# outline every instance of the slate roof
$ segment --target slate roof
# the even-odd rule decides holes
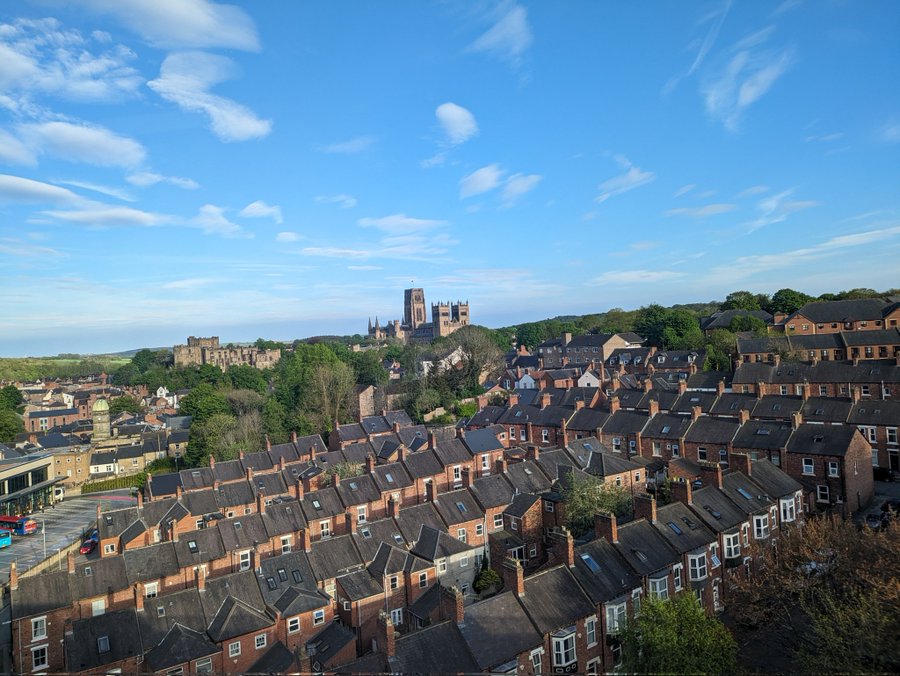
[[[504,510],[504,514],[508,514],[514,517],[522,518],[535,503],[540,501],[540,496],[523,493],[518,493],[508,507]]]
[[[193,491],[183,494],[181,500],[188,512],[193,516],[202,516],[220,513],[214,490],[200,490],[198,491]]]
[[[331,623],[306,643],[307,649],[311,657],[313,668],[319,671],[321,667],[330,665],[330,661],[351,642],[355,640],[356,636],[351,630],[336,620]]]
[[[279,640],[270,646],[248,669],[247,673],[254,674],[274,674],[297,673],[299,672],[296,658],[293,652],[290,650]]]
[[[658,414],[648,421],[643,431],[644,438],[649,439],[665,439],[677,441],[686,434],[692,422],[690,417],[668,414]]]
[[[674,501],[669,504],[659,508],[657,513],[658,517],[655,526],[672,547],[681,554],[687,553],[716,541],[716,534],[708,528],[704,524],[687,506],[680,502]]]
[[[537,631],[513,593],[508,591],[465,607],[465,621],[459,625],[459,629],[477,665],[473,671],[488,671],[493,667],[506,663],[526,651],[540,647],[543,643],[543,636]]]
[[[381,577],[398,574],[405,572],[420,572],[432,567],[429,563],[410,552],[382,541],[375,556],[367,568],[370,574],[376,577]]]
[[[649,420],[648,416],[641,413],[620,410],[610,416],[603,428],[603,433],[608,434],[619,434],[623,435],[632,434],[642,431],[647,424]]]
[[[222,483],[216,492],[217,503],[220,509],[225,509],[238,506],[254,504],[255,497],[249,485],[246,481],[238,481],[240,482]]]
[[[207,579],[205,591],[199,596],[208,622],[207,631],[211,639],[218,642],[253,632],[271,626],[274,621],[264,612],[265,604],[256,580],[255,571],[242,571],[221,577]]]
[[[768,312],[761,310],[745,310],[736,309],[716,312],[709,316],[701,318],[699,327],[703,330],[711,330],[719,328],[727,329],[735,318],[748,316],[758,318],[767,324],[771,324],[773,320],[773,316]]]
[[[816,323],[823,323],[882,319],[882,311],[889,304],[880,299],[851,299],[849,300],[827,301],[816,301],[808,303],[786,319],[784,323],[788,325],[798,314]]]
[[[798,396],[776,395],[766,395],[756,403],[752,411],[751,416],[757,418],[790,419],[793,413],[798,411],[803,407],[803,402],[802,398]]]
[[[794,432],[787,444],[787,452],[803,455],[819,455],[843,457],[853,441],[854,437],[859,434],[858,429],[851,425],[820,425],[809,423],[800,425]]]
[[[760,486],[752,482],[750,478],[739,472],[730,471],[723,475],[723,492],[746,514],[756,514],[766,511],[772,502],[772,498],[766,494]]]
[[[446,526],[433,502],[426,502],[406,507],[400,510],[397,523],[405,540],[410,543],[417,542],[421,527],[426,526],[437,530],[446,531]]]
[[[472,454],[488,453],[487,452],[502,450],[503,446],[492,431],[485,429],[467,430],[462,440]]]
[[[215,479],[222,482],[237,481],[245,478],[246,474],[239,460],[216,462],[213,472]]]
[[[840,334],[848,347],[856,346],[900,344],[900,329],[896,328],[888,328],[890,329],[856,331],[850,332],[844,332]]]
[[[734,449],[767,450],[784,448],[790,438],[793,431],[791,424],[778,421],[761,421],[751,420],[741,426],[733,441]]]
[[[734,420],[725,418],[716,418],[708,416],[700,416],[690,427],[685,436],[685,441],[689,443],[705,443],[723,446],[733,440],[741,426]]]
[[[392,666],[391,671],[413,674],[446,673],[473,673],[479,671],[478,666],[468,649],[456,622],[443,622],[403,636],[396,640],[394,658],[389,660]]]
[[[355,543],[365,561],[372,561],[381,543],[386,542],[402,548],[406,548],[406,542],[396,522],[391,517],[374,521],[358,524],[357,533],[352,535]]]
[[[504,474],[493,474],[474,480],[469,490],[482,509],[486,509],[508,505],[513,500],[514,490]]]
[[[900,426],[900,400],[861,400],[851,408],[847,421],[854,425],[879,425]]]
[[[444,531],[436,529],[426,525],[422,525],[416,538],[416,544],[410,551],[422,559],[433,562],[439,559],[463,553],[472,549],[470,546],[451,536]]]
[[[262,517],[263,523],[266,531],[269,536],[283,535],[299,531],[307,527],[307,522],[303,515],[301,507],[298,501],[292,498],[278,498],[271,504],[265,506],[265,512]]]
[[[726,532],[735,530],[747,520],[747,515],[722,491],[715,486],[704,486],[692,492],[693,512],[712,530],[716,532]]]
[[[66,665],[72,671],[86,671],[117,662],[143,653],[135,610],[128,609],[74,621],[65,634],[65,645]],[[105,639],[101,654],[100,638]]]
[[[636,573],[642,577],[655,573],[675,563],[679,558],[677,553],[665,540],[653,525],[643,518],[626,524],[618,525],[618,543],[614,543],[618,551]]]
[[[350,535],[346,535],[317,541],[307,556],[312,570],[317,579],[321,581],[329,580],[347,572],[351,572],[360,568],[364,563]]]
[[[525,579],[525,593],[519,600],[530,618],[542,635],[573,624],[576,620],[595,614],[596,608],[582,590],[568,568],[563,566],[559,566],[538,573]]]
[[[756,395],[741,393],[723,393],[712,406],[709,411],[711,415],[718,416],[739,417],[741,410],[751,411],[758,401]]]
[[[173,543],[177,562],[180,567],[194,566],[223,558],[229,550],[225,548],[218,528],[212,527],[193,531],[180,536],[178,541]]]
[[[445,523],[449,526],[465,523],[476,519],[480,520],[484,518],[484,513],[470,492],[466,489],[462,489],[438,494],[435,499],[435,505]]]
[[[12,620],[35,615],[58,608],[63,608],[71,605],[74,599],[69,573],[65,571],[55,571],[27,577],[19,577],[18,588],[10,591],[11,599],[11,610]]]
[[[371,477],[380,491],[387,492],[395,492],[407,487],[413,485],[414,481],[409,475],[402,463],[397,462],[381,465],[376,465],[371,473]]]
[[[180,567],[175,552],[174,543],[168,541],[136,549],[124,551],[121,555],[124,561],[129,586],[136,582],[154,581],[180,572]]]
[[[636,588],[641,587],[641,580],[634,573],[613,545],[605,539],[597,539],[575,548],[575,565],[572,572],[594,604],[599,604],[614,600]]]
[[[853,408],[853,402],[848,398],[818,397],[810,397],[802,406],[801,411],[803,420],[810,422],[847,422]]]
[[[335,488],[325,488],[316,491],[304,494],[303,498],[300,502],[300,506],[307,521],[311,523],[322,519],[345,514],[345,508]]]
[[[341,588],[349,601],[359,601],[364,599],[382,595],[385,591],[382,585],[368,570],[364,569],[340,576],[335,580]]]
[[[501,406],[488,405],[479,411],[469,419],[469,427],[486,427],[496,423],[505,412],[507,407]]]
[[[801,484],[766,459],[752,460],[750,478],[763,489],[765,493],[775,498],[780,498],[791,496],[802,488]]]
[[[269,537],[262,516],[256,512],[251,514],[238,516],[228,519],[222,519],[217,522],[217,528],[221,536],[226,551],[234,551],[254,548],[257,544],[268,541]]]
[[[342,479],[336,489],[342,503],[346,506],[352,506],[374,502],[381,500],[381,493],[373,479],[366,474],[358,476]]]
[[[510,463],[507,468],[506,477],[517,491],[524,493],[543,493],[551,488],[552,482],[539,467],[536,463],[530,460],[525,460],[521,462]]]
[[[443,467],[434,452],[429,449],[424,449],[413,453],[408,454],[406,459],[403,463],[409,474],[413,479],[430,477],[443,473]]]
[[[690,390],[679,396],[670,409],[670,412],[685,415],[689,415],[693,412],[693,408],[697,406],[701,407],[701,412],[708,413],[712,406],[717,401],[717,395],[713,392],[690,391]]]
[[[195,586],[186,589],[144,600],[144,611],[138,614],[140,635],[147,649],[160,645],[174,626],[178,625],[198,631],[205,632],[207,623],[200,600],[199,592]]]
[[[571,431],[585,431],[593,433],[599,428],[604,426],[610,416],[609,412],[599,409],[585,407],[576,411],[572,417],[567,423],[567,429]]]

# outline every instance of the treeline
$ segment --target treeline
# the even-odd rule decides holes
[[[65,356],[65,357],[27,358],[0,358],[0,382],[32,382],[43,379],[61,379],[94,375],[103,372],[111,373],[129,361],[125,358],[119,357],[103,357],[99,356],[86,358]]]

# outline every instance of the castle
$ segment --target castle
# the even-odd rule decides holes
[[[382,326],[376,316],[374,326],[370,317],[368,325],[368,336],[378,340],[394,338],[404,342],[430,342],[437,338],[449,335],[458,329],[470,324],[469,306],[468,302],[444,303],[435,303],[431,304],[432,322],[427,322],[424,290],[419,287],[404,290],[404,309],[403,320],[394,320]]]
[[[231,365],[249,365],[259,369],[272,368],[280,359],[281,354],[280,350],[263,350],[250,346],[242,346],[224,347],[220,346],[218,337],[200,338],[190,336],[187,341],[187,345],[177,345],[173,347],[175,367],[179,368],[206,364],[210,364],[218,367],[224,371]]]

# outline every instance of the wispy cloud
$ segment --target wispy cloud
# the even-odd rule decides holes
[[[171,217],[128,207],[93,204],[79,209],[67,210],[47,210],[42,213],[54,219],[85,226],[94,227],[135,226],[151,227],[171,222]]]
[[[464,199],[491,191],[500,185],[501,178],[504,172],[497,163],[495,163],[479,169],[464,177],[460,181],[460,199]]]
[[[808,143],[817,142],[827,143],[838,140],[844,137],[844,132],[835,132],[822,135],[807,135],[804,140]]]
[[[790,214],[810,208],[818,206],[818,202],[810,200],[791,200],[787,199],[795,192],[793,188],[760,200],[757,204],[757,208],[760,213],[759,217],[747,224],[750,232],[769,225],[785,221]]]
[[[372,265],[350,265],[346,267],[348,270],[357,271],[375,271],[384,269],[380,266]]]
[[[354,208],[357,204],[357,199],[351,195],[343,194],[336,194],[338,195],[320,196],[315,197],[315,202],[323,204],[337,204],[340,208],[345,209]]]
[[[694,218],[704,218],[729,212],[736,209],[738,205],[726,203],[720,203],[718,204],[711,204],[698,207],[684,208],[678,208],[670,209],[664,213],[668,216],[684,216]]]
[[[255,24],[245,11],[233,5],[218,4],[207,0],[179,0],[175,2],[156,2],[152,0],[86,0],[81,4],[99,13],[110,14],[153,46],[170,49],[223,48],[257,51],[260,47]]]
[[[238,215],[247,218],[272,218],[278,224],[283,223],[281,208],[276,205],[269,205],[263,201],[258,200],[249,204],[240,211]]]
[[[277,242],[286,243],[294,242],[298,241],[304,237],[300,234],[295,232],[289,231],[284,231],[278,233],[275,238]]]
[[[67,185],[109,196],[127,202],[134,202],[135,198],[126,191],[116,187],[102,185],[80,180],[59,179],[53,182],[58,184]]]
[[[58,257],[65,255],[59,251],[50,247],[40,246],[32,244],[13,238],[4,237],[0,239],[0,253],[18,257],[45,257],[49,256]]]
[[[643,170],[633,165],[624,155],[616,155],[615,160],[626,172],[622,174],[606,180],[598,186],[599,194],[594,200],[599,203],[603,203],[611,197],[619,195],[651,182],[655,179],[655,173]]]
[[[518,67],[522,65],[524,55],[533,42],[533,38],[527,15],[527,10],[518,4],[502,3],[495,11],[492,17],[493,25],[468,46],[467,51],[488,53],[508,63],[514,67]]]
[[[252,234],[245,231],[238,225],[228,220],[225,216],[226,209],[212,204],[202,205],[196,217],[190,220],[190,225],[199,229],[205,234],[212,234],[221,236],[227,238],[251,238]]]
[[[234,63],[227,57],[199,52],[182,52],[168,55],[161,66],[159,78],[148,82],[148,86],[164,99],[187,111],[206,115],[209,119],[213,133],[221,140],[227,142],[243,141],[264,137],[271,132],[273,122],[259,118],[249,108],[230,99],[210,93],[210,88],[233,77],[235,73]]]
[[[196,277],[194,278],[188,278],[170,281],[162,284],[162,288],[169,290],[192,290],[212,285],[217,283],[221,280],[209,277]]]
[[[721,9],[704,17],[703,23],[712,22],[704,37],[699,43],[695,57],[687,71],[682,75],[675,76],[668,81],[662,90],[664,95],[671,93],[682,79],[689,77],[699,68],[713,47],[732,4],[731,0],[727,0]]]
[[[738,193],[737,197],[742,198],[755,195],[764,193],[770,190],[769,186],[761,185],[754,185],[756,186],[751,186]]]
[[[634,270],[616,270],[606,272],[594,278],[587,283],[590,285],[607,285],[612,286],[630,284],[655,283],[665,282],[684,277],[685,273],[663,270],[656,270],[636,269]]]
[[[502,191],[503,205],[510,208],[521,197],[537,187],[543,176],[536,174],[526,175],[518,173],[509,177],[506,181]]]
[[[884,124],[879,131],[878,136],[882,141],[889,143],[895,143],[900,142],[900,121],[892,120]]]
[[[23,142],[37,154],[48,154],[73,162],[81,162],[101,166],[113,166],[130,167],[141,163],[147,155],[144,147],[133,139],[119,135],[103,127],[59,121],[21,124],[16,128]]]
[[[414,233],[432,229],[446,224],[447,222],[443,220],[425,219],[410,217],[402,213],[398,213],[390,216],[375,218],[367,217],[359,219],[358,224],[363,227],[368,227],[375,228],[384,232],[397,235],[402,234]]]
[[[19,203],[59,204],[64,205],[82,203],[86,201],[75,193],[65,188],[34,180],[12,175],[0,174],[0,203],[6,202]]]
[[[192,179],[173,176],[167,176],[152,172],[143,171],[128,175],[125,180],[134,185],[140,187],[147,187],[162,183],[173,185],[180,188],[194,190],[200,187],[198,183]]]
[[[717,73],[706,81],[702,88],[707,112],[711,117],[721,121],[729,131],[737,131],[744,112],[748,107],[760,99],[789,68],[793,60],[792,50],[786,49],[765,50],[760,48],[775,31],[772,26],[744,37],[730,49],[733,55]]]
[[[374,144],[375,138],[371,136],[359,136],[354,138],[321,146],[317,148],[320,152],[335,154],[344,154],[349,155],[361,153],[366,150]]]
[[[687,184],[678,189],[673,196],[676,198],[680,197],[686,194],[696,188],[698,186],[695,184]]]

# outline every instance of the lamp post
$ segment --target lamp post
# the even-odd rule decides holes
[[[43,560],[47,559],[46,548],[46,531],[45,520],[43,517],[41,520],[41,526],[43,541]]]

